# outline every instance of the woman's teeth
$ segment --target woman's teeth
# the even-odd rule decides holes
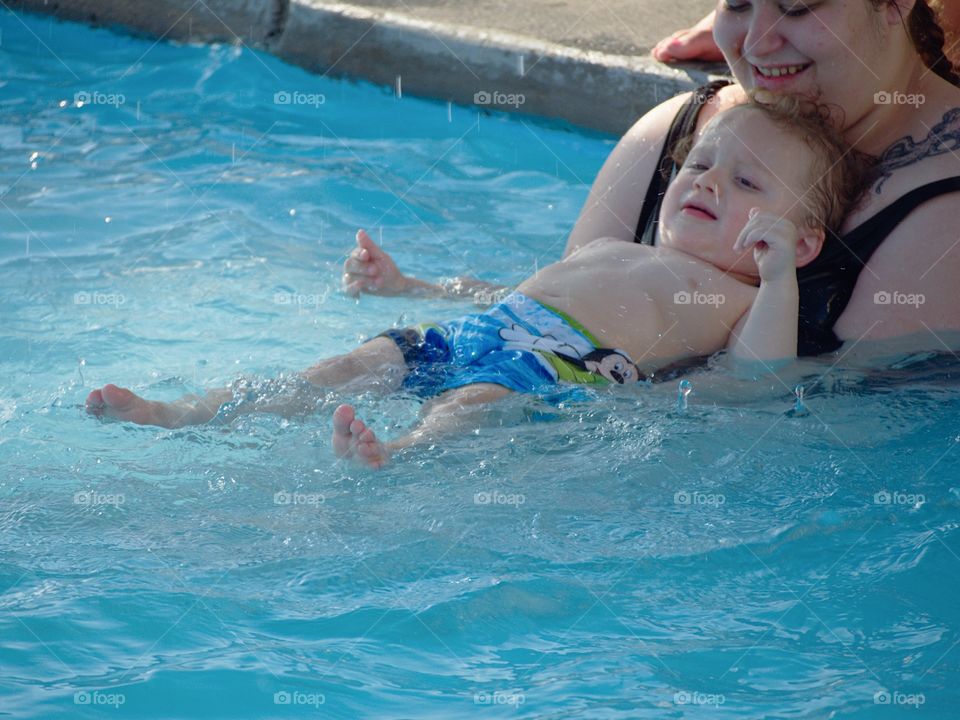
[[[797,74],[799,72],[806,69],[807,65],[795,65],[784,67],[766,68],[759,66],[755,66],[760,74],[766,77],[778,77]]]

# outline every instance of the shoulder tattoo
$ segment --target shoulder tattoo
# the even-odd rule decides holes
[[[909,166],[926,158],[960,151],[960,106],[946,112],[941,120],[930,131],[926,138],[917,142],[909,135],[897,140],[884,151],[879,158],[877,167],[880,174],[875,191],[879,195],[886,180],[897,170]]]

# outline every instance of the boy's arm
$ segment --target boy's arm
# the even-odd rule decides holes
[[[754,301],[748,310],[745,319],[734,332],[728,347],[735,360],[768,362],[793,360],[797,357],[799,294],[796,273],[797,262],[818,255],[823,239],[822,231],[804,229],[802,235],[790,220],[767,213],[751,211],[751,216],[734,245],[735,250],[752,251],[759,270],[761,283]]]
[[[798,338],[797,321],[799,310],[799,295],[795,273],[793,278],[788,277],[779,282],[762,282],[755,299],[748,311],[741,330],[732,338],[729,349],[735,359],[749,361],[788,361],[796,358]]]
[[[364,230],[357,232],[357,246],[348,256],[344,264],[343,285],[345,291],[354,296],[364,293],[383,295],[414,295],[459,298],[468,298],[480,305],[487,305],[498,301],[510,290],[506,287],[471,278],[454,278],[436,283],[421,280],[401,273],[390,256],[372,240]]]

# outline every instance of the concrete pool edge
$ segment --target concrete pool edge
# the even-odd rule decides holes
[[[314,0],[154,0],[148,9],[134,0],[16,0],[7,6],[101,26],[116,26],[165,40],[240,43],[261,49],[318,74],[359,78],[394,88],[396,92],[444,100],[490,110],[521,113],[563,120],[580,127],[621,135],[641,114],[661,101],[705,82],[711,75],[703,69],[675,69],[645,57],[612,54],[570,47],[532,37],[498,30],[424,20],[388,9]],[[277,92],[297,92],[297,88],[277,88]]]

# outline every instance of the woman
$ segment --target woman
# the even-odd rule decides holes
[[[687,61],[696,61],[717,62],[723,60],[723,56],[713,37],[715,11],[711,11],[699,22],[691,28],[678,31],[658,43],[651,52],[654,58],[664,63]],[[945,33],[945,53],[955,67],[960,67],[960,4],[954,1],[951,5],[948,0],[930,0],[929,5],[937,15],[938,23]]]
[[[655,242],[659,200],[673,168],[667,151],[672,142],[699,130],[718,111],[746,100],[746,90],[761,90],[809,95],[838,108],[847,140],[859,150],[880,157],[881,176],[858,210],[846,219],[842,237],[831,240],[829,251],[801,272],[801,354],[827,352],[847,342],[924,333],[913,345],[943,348],[942,331],[960,330],[960,235],[955,218],[960,186],[960,83],[943,57],[943,35],[924,0],[722,0],[716,11],[714,36],[738,84],[710,87],[669,100],[649,112],[622,138],[602,168],[568,240],[565,255],[598,238]],[[360,246],[345,263],[345,280],[354,291],[395,292],[406,281],[380,253]]]

